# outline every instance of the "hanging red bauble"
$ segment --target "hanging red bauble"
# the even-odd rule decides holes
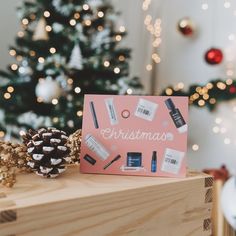
[[[236,93],[236,86],[235,88],[233,85],[231,87],[230,85],[229,92],[232,94]]]
[[[184,18],[183,18],[179,20],[177,25],[178,29],[178,30],[182,35],[187,36],[185,37],[192,36],[194,34],[195,28],[193,23],[191,19],[187,17],[186,17]]]
[[[213,65],[220,64],[222,62],[223,58],[223,54],[221,50],[217,48],[210,48],[205,54],[205,60],[208,64]]]

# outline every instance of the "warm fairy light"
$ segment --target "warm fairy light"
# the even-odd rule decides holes
[[[177,85],[178,89],[183,89],[184,87],[184,83],[183,82],[179,82]]]
[[[218,126],[214,126],[213,129],[212,129],[214,133],[219,133],[220,132],[220,128]]]
[[[19,38],[20,36],[20,38],[24,36],[24,32],[23,31],[19,31],[17,34]]]
[[[29,20],[25,18],[23,19],[22,20],[22,24],[24,25],[28,25],[29,24]]]
[[[16,51],[13,49],[12,48],[9,52],[9,53],[11,56],[15,56],[16,55]]]
[[[80,117],[84,114],[83,113],[82,111],[78,111],[77,114],[78,117]]]
[[[12,70],[15,71],[18,69],[18,65],[16,64],[12,64],[11,67]]]
[[[89,5],[88,4],[84,4],[83,6],[83,10],[87,11],[88,9],[89,11]]]
[[[151,71],[152,70],[152,66],[153,65],[150,64],[146,65],[146,69],[147,71]]]
[[[57,105],[58,103],[58,99],[54,98],[53,100],[52,98],[52,103],[53,105]]]
[[[119,31],[123,33],[124,31],[125,33],[125,29],[126,30],[124,26],[120,26],[119,29]]]
[[[26,135],[26,132],[23,130],[22,130],[19,132],[20,136]]]
[[[35,20],[36,19],[36,15],[32,13],[32,15],[31,13],[29,17],[31,20]]]
[[[231,41],[235,40],[235,35],[234,34],[230,34],[228,37],[229,40]]]
[[[208,4],[207,3],[203,3],[202,5],[202,9],[205,10],[209,9],[208,8]]]
[[[169,96],[173,94],[173,90],[171,88],[167,88],[165,91],[166,95],[170,95]]]
[[[104,65],[105,67],[109,67],[110,66],[110,62],[108,61],[104,61]]]
[[[75,13],[74,16],[75,19],[79,19],[80,18],[80,14],[79,13]]]
[[[39,63],[44,63],[45,59],[43,57],[39,57],[38,60]]]
[[[52,52],[52,54],[56,53],[56,49],[53,47],[52,46],[49,50],[51,54]]]
[[[195,93],[192,95],[194,100],[198,99],[200,96],[198,93]]]
[[[102,18],[104,15],[105,14],[101,11],[99,11],[97,15],[98,15],[98,17]]]
[[[231,7],[231,3],[229,1],[225,1],[224,6],[226,8],[230,8]]]
[[[67,81],[68,84],[71,85],[73,84],[73,79],[71,78],[70,77]]]
[[[117,40],[115,41],[121,41],[122,37],[121,35],[116,35],[115,39]]]
[[[226,71],[226,75],[229,76],[233,76],[234,72],[233,70],[229,69]],[[227,85],[227,82],[226,83]]]
[[[216,103],[216,99],[215,98],[211,98],[209,101],[210,104],[215,104]]]
[[[229,144],[231,143],[231,139],[229,138],[225,138],[224,141],[224,143],[228,145]]]
[[[222,122],[222,118],[218,117],[215,119],[215,123],[217,124],[221,124]]]
[[[205,105],[205,101],[201,99],[198,101],[198,105],[200,106],[204,106]]]
[[[42,103],[43,101],[44,100],[40,97],[37,97],[37,101],[38,103]]]
[[[206,88],[211,89],[213,88],[213,84],[211,83],[207,83]]]
[[[59,118],[57,117],[53,117],[52,121],[54,122],[52,123],[58,123],[59,122]]]
[[[117,67],[114,68],[114,73],[117,74],[121,73],[120,72],[120,69]]]
[[[118,61],[124,61],[125,59],[126,58],[122,55],[120,55],[118,59],[120,60]]]
[[[69,22],[71,26],[75,26],[76,24],[76,20],[75,19],[71,19]]]
[[[9,93],[4,93],[4,98],[6,99],[10,99],[11,98],[11,94]]]
[[[97,27],[98,31],[102,31],[104,29],[103,26],[99,26]]]
[[[86,26],[90,26],[91,24],[91,20],[87,20],[89,19],[85,20],[85,24]]]
[[[47,32],[48,32],[52,31],[52,27],[48,25],[45,27],[45,28]]]
[[[131,88],[130,88],[128,89],[127,89],[126,93],[127,91],[127,94],[131,95],[133,92]]]
[[[10,85],[7,89],[8,92],[10,93],[14,92],[14,88],[11,86]]]
[[[209,98],[209,94],[203,94],[203,98],[204,100],[208,100]]]
[[[198,151],[199,149],[199,145],[195,144],[193,145],[192,146],[192,150],[194,151]]]
[[[151,0],[144,0],[143,3],[142,8],[145,12],[146,11],[148,10],[150,3],[151,5]]]
[[[3,138],[5,135],[4,131],[0,131],[0,138]]]
[[[74,91],[76,92],[74,93],[78,93],[77,94],[81,92],[81,88],[79,87],[75,87]]]
[[[152,59],[153,59],[155,63],[159,63],[160,62],[160,58],[157,53],[153,53],[152,55]]]
[[[17,61],[22,61],[23,59],[24,58],[20,55],[19,54],[16,58]]]
[[[48,11],[44,11],[44,15],[46,18],[50,17],[50,12]]]
[[[30,50],[29,54],[31,55],[29,56],[33,56],[32,57],[36,55],[36,52],[32,50]]]
[[[225,84],[222,82],[218,82],[217,85],[218,88],[222,90],[226,89],[226,84]]]

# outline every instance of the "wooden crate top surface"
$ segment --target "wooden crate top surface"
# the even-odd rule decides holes
[[[98,195],[119,192],[128,190],[148,187],[156,185],[172,184],[179,182],[184,184],[196,180],[202,179],[203,181],[208,176],[205,174],[191,171],[186,178],[173,178],[151,177],[129,176],[106,175],[88,174],[80,174],[78,165],[73,167],[69,167],[68,170],[57,179],[45,179],[34,174],[19,174],[17,177],[17,182],[12,189],[1,187],[0,192],[0,212],[7,209],[22,208],[28,207],[36,205],[47,204],[52,202],[63,201],[72,199],[90,197]]]

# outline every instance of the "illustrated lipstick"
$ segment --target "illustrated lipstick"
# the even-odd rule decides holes
[[[103,169],[105,170],[106,169],[111,165],[113,164],[111,163],[113,163],[120,159],[122,157],[119,155],[117,155],[114,159],[107,164],[105,165]]]

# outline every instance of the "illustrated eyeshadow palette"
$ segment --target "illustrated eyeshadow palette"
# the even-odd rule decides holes
[[[83,119],[80,169],[82,173],[92,173],[109,174],[130,175],[153,176],[182,177],[186,177],[186,162],[188,119],[188,97],[148,96],[131,96],[109,95],[85,95]]]

